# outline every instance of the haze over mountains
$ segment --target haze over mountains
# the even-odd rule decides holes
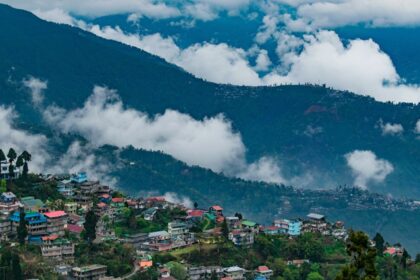
[[[27,12],[0,5],[0,26],[3,30],[0,39],[0,128],[0,146],[15,146],[31,150],[34,157],[33,168],[38,171],[80,170],[85,169],[93,175],[108,176],[110,181],[135,193],[142,184],[126,174],[127,170],[112,167],[112,160],[130,160],[109,150],[97,150],[100,146],[111,145],[121,148],[131,145],[136,148],[163,152],[190,165],[196,165],[227,176],[314,189],[327,188],[332,189],[340,185],[353,185],[393,196],[420,199],[420,176],[419,105],[382,103],[370,98],[321,86],[299,85],[253,87],[222,85],[204,81],[161,59],[136,48],[103,39],[77,28],[45,22]],[[175,195],[189,199],[202,199],[203,189],[212,190],[222,180],[235,180],[199,168],[199,172],[210,172],[215,179],[194,193],[194,186],[185,187],[194,180],[183,185]],[[259,205],[266,204],[267,197],[261,194],[271,185],[238,181],[253,190]],[[240,192],[236,190],[221,196],[224,203],[232,201]],[[113,155],[109,162],[101,162],[101,153]],[[159,158],[159,162],[169,165],[173,159]],[[414,246],[419,246],[412,237],[404,238]],[[257,213],[262,216],[269,208],[261,208]],[[135,164],[143,158],[141,152],[139,158],[131,159]],[[175,180],[164,181],[157,186],[163,186]],[[148,170],[163,170],[151,165]],[[387,220],[391,228],[396,222]],[[268,206],[277,203],[278,196]],[[367,218],[358,225],[366,223]]]

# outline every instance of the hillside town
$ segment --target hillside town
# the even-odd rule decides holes
[[[344,245],[350,234],[343,221],[328,221],[327,217],[318,213],[308,213],[306,217],[297,217],[293,219],[280,218],[267,225],[250,220],[240,213],[231,213],[224,210],[223,205],[185,205],[169,201],[163,196],[139,197],[130,197],[96,180],[91,180],[86,173],[38,175],[28,174],[27,163],[29,159],[12,167],[6,159],[1,162],[0,227],[0,236],[3,247],[29,246],[39,253],[44,264],[57,279],[161,279],[165,280],[180,279],[212,279],[233,280],[250,279],[267,280],[278,275],[278,270],[271,267],[272,262],[257,262],[246,265],[229,260],[229,265],[215,261],[199,261],[201,252],[209,248],[220,250],[220,244],[241,250],[262,247],[262,243],[268,240],[294,242],[302,237],[309,238],[316,237],[330,244],[339,244]],[[133,252],[125,256],[122,270],[118,270],[100,261],[95,263],[96,257],[84,260],[84,250],[92,250],[94,245],[99,248],[109,246],[115,251],[114,246],[123,246],[121,252]],[[310,265],[321,259],[317,252],[301,254],[292,252],[284,262],[286,266],[296,269]],[[384,255],[402,257],[407,251],[400,245],[385,244],[381,250]],[[375,241],[370,240],[370,246],[375,247]],[[180,260],[173,256],[182,256]],[[153,270],[155,274],[149,274]]]

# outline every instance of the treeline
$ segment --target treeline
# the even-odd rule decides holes
[[[13,148],[10,148],[7,154],[7,158],[2,149],[0,149],[0,162],[5,162],[7,161],[9,165],[8,172],[9,178],[11,179],[15,177],[15,167],[19,168],[20,170],[22,167],[22,176],[27,176],[29,171],[28,162],[30,162],[32,157],[32,155],[25,150],[18,156],[16,152]],[[0,175],[4,175],[3,170],[0,169]]]

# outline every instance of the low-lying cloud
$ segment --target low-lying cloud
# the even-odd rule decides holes
[[[36,106],[40,106],[43,103],[44,99],[44,92],[48,87],[47,81],[44,81],[39,79],[32,76],[29,76],[29,77],[23,80],[22,82],[24,86],[28,89],[31,96],[32,103]]]
[[[33,154],[32,160],[30,164],[31,171],[35,172],[39,172],[43,170],[47,164],[48,154],[46,151],[47,145],[47,139],[44,135],[38,134],[32,134],[21,129],[15,127],[15,123],[18,118],[18,115],[12,107],[0,106],[0,146],[6,154],[9,148],[14,148],[18,154],[25,150]]]
[[[382,135],[399,135],[403,133],[404,132],[404,128],[401,124],[395,123],[384,123],[381,119],[379,122],[379,125],[382,131]]]
[[[345,155],[345,158],[349,167],[350,167],[355,178],[354,184],[359,187],[365,189],[368,187],[369,183],[380,183],[384,181],[389,174],[393,172],[394,168],[392,164],[388,161],[384,159],[379,159],[372,151],[364,150],[356,150],[352,152]]]
[[[190,116],[173,110],[167,110],[161,115],[150,116],[142,112],[125,107],[115,90],[111,90],[107,88],[96,86],[91,96],[86,101],[83,107],[69,111],[53,106],[49,106],[43,115],[47,122],[61,132],[79,134],[88,140],[92,145],[97,147],[107,144],[123,147],[131,145],[137,148],[156,151],[162,151],[190,165],[196,165],[232,176],[237,176],[249,179],[279,183],[284,182],[280,173],[280,169],[274,160],[269,158],[263,158],[258,162],[248,165],[246,161],[246,149],[242,141],[241,135],[233,130],[232,125],[223,115],[219,115],[198,120],[194,119]]]

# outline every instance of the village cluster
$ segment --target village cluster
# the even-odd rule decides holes
[[[136,249],[137,258],[134,262],[134,271],[145,271],[154,265],[152,258],[153,254],[191,246],[198,243],[209,244],[224,236],[236,246],[251,246],[258,234],[273,235],[284,235],[293,238],[307,232],[313,232],[343,240],[347,239],[347,232],[342,221],[328,223],[324,215],[313,213],[308,214],[304,219],[277,219],[270,225],[265,226],[244,218],[241,214],[227,215],[219,205],[213,205],[203,210],[196,205],[190,208],[167,201],[164,197],[131,198],[122,195],[111,188],[96,181],[90,181],[85,172],[72,175],[51,175],[42,177],[44,181],[55,181],[57,190],[66,200],[59,206],[54,206],[54,202],[48,204],[35,197],[18,197],[9,190],[0,194],[0,237],[5,242],[16,243],[16,237],[21,218],[24,217],[27,227],[27,243],[40,245],[42,257],[54,265],[56,272],[70,279],[111,279],[106,276],[107,267],[99,264],[93,264],[81,267],[73,266],[76,241],[65,237],[70,234],[79,238],[84,230],[85,214],[92,209],[98,218],[95,243],[113,240],[131,245]],[[166,230],[147,232],[136,232],[128,234],[118,234],[108,225],[124,219],[124,212],[126,208],[131,209],[145,220],[153,223],[158,212],[163,209],[180,209],[184,214],[173,218],[167,225]],[[226,267],[213,266],[205,267],[188,266],[188,279],[204,279],[212,273],[216,273],[218,279],[229,280],[245,279],[246,270],[238,266]],[[269,279],[273,272],[269,267],[263,265],[256,268],[254,272],[258,280]],[[162,266],[160,272],[161,279],[168,280],[173,279],[168,268]],[[299,266],[310,260],[288,260],[289,265]],[[390,254],[402,254],[402,248],[387,248],[386,252]],[[199,224],[204,225],[203,232],[198,236],[192,229]],[[15,176],[19,176],[19,170],[16,170]]]

